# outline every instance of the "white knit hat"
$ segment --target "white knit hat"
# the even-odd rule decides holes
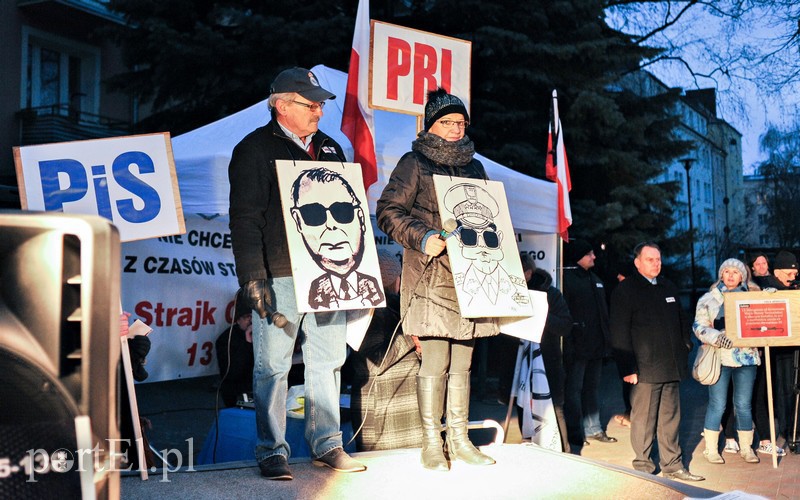
[[[742,284],[746,284],[749,280],[749,273],[747,268],[745,264],[739,260],[734,258],[730,258],[724,261],[723,261],[719,268],[718,277],[721,281],[722,277],[723,270],[727,268],[733,268],[737,270],[740,274],[742,278]]]

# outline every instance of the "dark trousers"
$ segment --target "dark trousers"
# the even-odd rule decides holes
[[[766,361],[762,355],[762,363],[757,368],[756,377],[752,399],[752,407],[754,423],[759,441],[771,439],[767,389],[766,368]],[[778,433],[780,429],[776,429],[776,438]]]
[[[584,360],[573,360],[565,360],[566,377],[564,411],[568,434],[570,443],[581,446],[586,436],[598,433],[603,431],[600,420],[598,397],[598,392],[602,369],[602,359]]]
[[[631,387],[631,444],[636,456],[633,462],[634,469],[651,474],[656,473],[656,467],[651,458],[655,438],[657,437],[661,471],[667,473],[677,471],[683,467],[681,451],[679,443],[680,403],[679,381],[653,384],[639,382]]]
[[[772,368],[774,375],[773,398],[775,415],[777,422],[776,435],[781,435],[790,440],[793,432],[795,410],[794,406],[795,398],[794,391],[795,379],[794,356],[795,348],[785,347],[771,348],[772,358]]]

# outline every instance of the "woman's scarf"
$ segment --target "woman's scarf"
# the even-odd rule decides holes
[[[474,144],[466,135],[461,139],[457,141],[449,141],[435,134],[423,131],[419,133],[418,138],[412,142],[412,150],[421,154],[438,164],[453,167],[460,167],[466,165],[471,162],[475,153]]]

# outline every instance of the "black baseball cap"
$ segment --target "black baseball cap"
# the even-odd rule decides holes
[[[335,99],[335,95],[321,87],[316,77],[310,70],[298,67],[294,67],[283,71],[277,75],[270,87],[270,94],[281,93],[296,93],[313,102],[321,102],[330,99]]]

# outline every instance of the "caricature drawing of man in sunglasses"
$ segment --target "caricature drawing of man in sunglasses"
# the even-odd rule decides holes
[[[291,209],[291,215],[300,234],[310,257],[325,273],[312,281],[308,294],[309,305],[314,309],[332,309],[374,307],[384,301],[384,296],[375,277],[358,272],[364,253],[366,228],[364,212],[354,191],[346,179],[337,172],[321,167],[303,171],[294,181],[291,192],[294,205]]]
[[[471,297],[468,303],[471,305],[476,300],[494,305],[506,305],[513,308],[528,296],[526,285],[521,278],[510,275],[503,267],[501,262],[504,258],[502,243],[504,234],[494,222],[500,210],[497,202],[488,191],[478,186],[470,184],[459,184],[450,188],[444,198],[445,207],[453,213],[459,227],[455,232],[463,258],[471,261],[466,271],[454,275],[455,284]]]

